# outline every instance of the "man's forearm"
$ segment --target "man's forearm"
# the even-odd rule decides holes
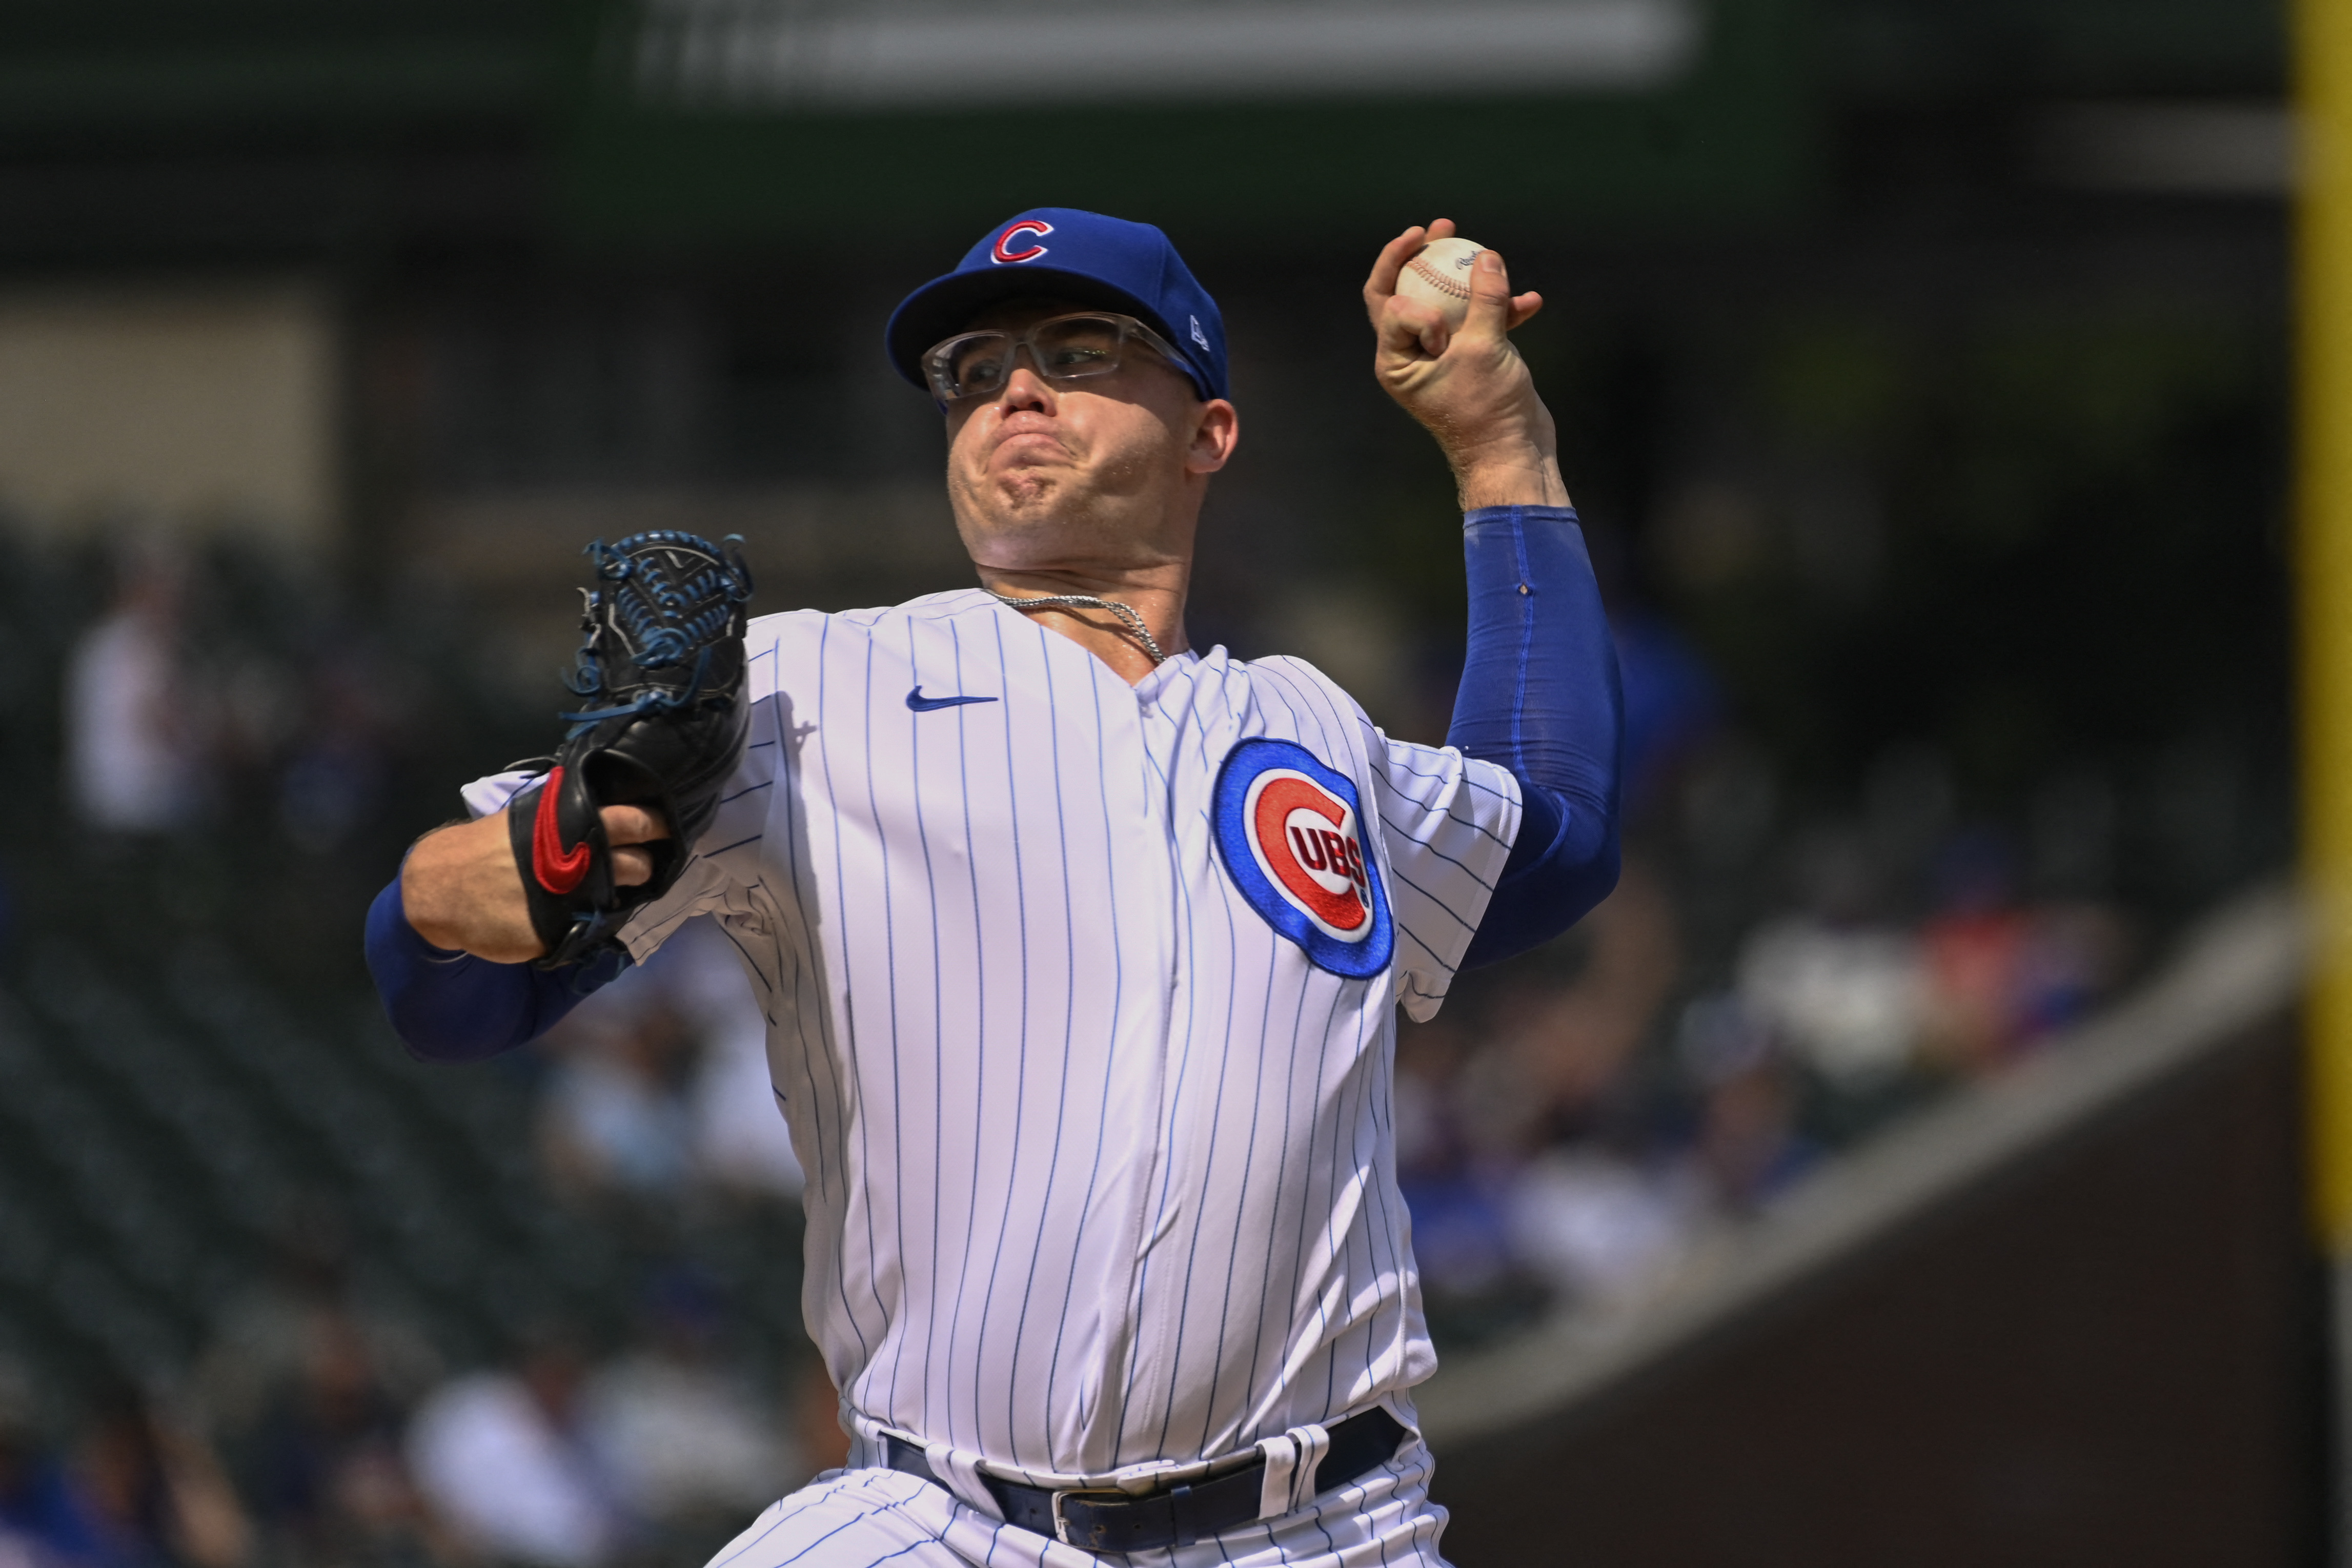
[[[1519,835],[1465,961],[1468,965],[1493,962],[1537,945],[1566,929],[1613,889],[1618,871],[1618,799],[1622,705],[1614,648],[1574,511],[1563,507],[1511,506],[1474,510],[1464,519],[1470,610],[1465,666],[1448,740],[1466,754],[1506,766],[1520,782],[1524,808]]]
[[[387,1014],[414,1053],[431,1060],[468,1061],[533,1039],[628,964],[625,951],[592,964],[545,970],[528,964],[547,949],[534,928],[504,810],[430,832],[412,848],[398,876],[381,893],[369,912],[366,956]],[[651,864],[641,845],[666,833],[660,816],[644,807],[604,807],[601,819],[614,854],[615,882],[625,886],[646,882]]]
[[[436,946],[422,936],[404,909],[404,878],[396,878],[378,895],[368,915],[365,941],[367,961],[387,1016],[410,1051],[422,1059],[443,1061],[475,1061],[520,1045],[543,1033],[588,994],[615,976],[626,964],[618,960],[593,967],[545,970],[522,963],[497,963],[465,952]]]
[[[402,889],[403,914],[420,936],[432,946],[467,953],[497,963],[515,965],[537,956],[546,949],[533,927],[504,811],[429,833],[413,847],[396,886]]]

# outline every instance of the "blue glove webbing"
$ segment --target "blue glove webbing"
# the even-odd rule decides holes
[[[501,964],[432,946],[419,935],[405,915],[398,876],[373,902],[366,923],[365,956],[386,1014],[409,1051],[420,1060],[450,1063],[478,1061],[520,1045],[548,1030],[586,996],[617,976],[628,964],[619,956],[551,970],[526,964]]]
[[[1464,520],[1469,597],[1468,645],[1447,742],[1467,755],[1503,765],[1517,778],[1524,800],[1521,827],[1481,924],[1465,956],[1464,968],[1506,959],[1561,934],[1608,895],[1618,879],[1622,698],[1614,647],[1576,513],[1569,507],[1501,507],[1471,510]]]

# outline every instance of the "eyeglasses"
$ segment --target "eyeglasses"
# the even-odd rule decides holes
[[[929,388],[941,405],[998,394],[1011,379],[1017,352],[1025,348],[1038,373],[1055,383],[1109,374],[1120,369],[1130,345],[1141,344],[1178,369],[1183,364],[1176,350],[1152,329],[1132,317],[1110,312],[1084,312],[1051,318],[1017,333],[1003,329],[974,330],[951,337],[926,350],[921,362]]]

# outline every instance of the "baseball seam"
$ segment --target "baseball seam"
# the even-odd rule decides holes
[[[1434,269],[1423,258],[1416,257],[1408,265],[1408,269],[1425,283],[1441,292],[1457,299],[1467,300],[1470,297],[1470,291],[1465,284],[1444,276]]]

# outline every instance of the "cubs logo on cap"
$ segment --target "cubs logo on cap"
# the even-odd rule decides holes
[[[1054,225],[1044,221],[1032,219],[1013,224],[1000,234],[992,251],[992,260],[998,264],[1013,264],[1034,262],[1048,254],[1048,247],[1038,242],[1054,232]]]
[[[1214,835],[1224,868],[1246,903],[1281,934],[1300,946],[1317,967],[1350,978],[1369,978],[1389,967],[1393,946],[1392,923],[1376,858],[1366,838],[1355,785],[1294,742],[1257,737],[1238,745],[1223,762],[1213,794]]]

